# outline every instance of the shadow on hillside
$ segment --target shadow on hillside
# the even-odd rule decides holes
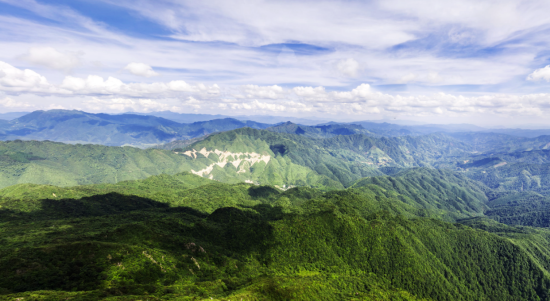
[[[280,195],[281,192],[273,187],[268,185],[263,185],[259,186],[253,186],[248,189],[248,192],[249,196],[255,199],[271,199],[275,198]]]
[[[126,265],[124,258],[128,256],[142,259],[142,265],[130,275],[135,286],[154,285],[161,282],[168,285],[176,279],[189,276],[188,269],[192,268],[197,277],[201,277],[202,270],[194,268],[194,263],[190,261],[191,256],[202,262],[204,256],[223,265],[228,257],[236,258],[263,257],[273,240],[273,228],[267,221],[275,216],[282,216],[280,209],[265,205],[261,208],[219,208],[209,215],[189,207],[170,207],[166,204],[145,198],[111,193],[78,199],[40,200],[40,209],[32,212],[18,212],[0,209],[0,221],[6,217],[14,219],[13,228],[8,223],[5,233],[0,238],[4,248],[0,260],[0,289],[6,288],[13,292],[44,290],[91,290],[100,288],[118,261]],[[177,261],[171,264],[182,267],[180,276],[165,273],[144,255],[144,251],[156,250],[173,256]],[[16,241],[8,236],[25,237],[23,241]],[[155,260],[160,262],[159,255],[155,253]],[[185,258],[182,253],[190,253]]]
[[[159,208],[169,208],[168,204],[137,196],[129,195],[124,195],[117,193],[110,193],[106,194],[98,195],[76,199],[46,199],[38,200],[40,209],[29,212],[24,212],[8,209],[0,210],[0,218],[6,219],[15,218],[52,219],[75,218],[116,214],[140,210]]]

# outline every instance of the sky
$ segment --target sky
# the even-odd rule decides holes
[[[550,0],[471,0],[451,1],[429,0],[338,1],[186,0],[0,0],[0,113],[55,109],[71,109],[106,113],[168,111],[182,113],[289,116],[338,121],[374,120],[409,120],[427,123],[469,123],[483,126],[550,127]]]

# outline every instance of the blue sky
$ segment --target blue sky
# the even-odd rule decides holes
[[[468,0],[449,2],[432,0],[338,1],[265,1],[257,0],[227,1],[65,0],[61,1],[0,0],[0,112],[61,108],[98,112],[153,111],[170,110],[175,112],[235,115],[266,115],[297,116],[337,120],[402,119],[441,123],[467,122],[483,125],[550,125],[546,118],[550,105],[550,37],[550,2],[518,0],[483,1]]]

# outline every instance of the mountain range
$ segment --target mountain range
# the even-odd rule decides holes
[[[162,117],[131,114],[112,115],[56,110],[36,112],[1,122],[0,161],[0,276],[0,300],[435,300],[550,300],[550,136],[531,137],[489,132],[471,126],[400,125],[366,122],[307,125],[287,122],[272,124],[226,118],[182,124]]]
[[[241,121],[230,118],[183,124],[159,117],[128,114],[117,115],[84,113],[80,111],[51,110],[49,111],[36,111],[18,118],[0,123],[0,140],[7,140],[23,139],[28,140],[48,140],[69,143],[89,143],[116,146],[130,145],[141,147],[151,146],[176,140],[191,139],[211,133],[245,127],[260,128],[265,128],[270,125],[249,121]]]

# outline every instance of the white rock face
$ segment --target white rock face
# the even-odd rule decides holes
[[[206,150],[206,148],[202,148],[199,152],[194,149],[189,151],[183,152],[183,154],[196,159],[198,152],[206,157],[213,153],[219,157],[218,162],[214,163],[199,171],[191,170],[192,173],[203,177],[208,175],[212,172],[213,168],[217,165],[223,168],[227,163],[231,163],[238,169],[237,173],[244,173],[251,167],[255,164],[262,161],[267,164],[271,158],[269,155],[263,155],[256,153],[252,152],[240,153],[234,153],[227,151],[216,150],[210,151]]]

